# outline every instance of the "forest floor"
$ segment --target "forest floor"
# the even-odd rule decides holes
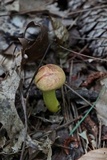
[[[106,57],[98,57],[93,55],[93,50],[89,48],[89,41],[83,42],[78,25],[78,21],[80,13],[72,11],[72,6],[70,2],[65,0],[60,1],[40,0],[25,0],[19,1],[6,0],[1,2],[0,13],[0,160],[83,160],[87,159],[96,160],[99,155],[102,160],[107,158],[107,118],[107,92],[106,88],[107,78],[107,62]],[[60,88],[56,90],[56,95],[61,107],[59,111],[55,113],[50,112],[46,107],[43,98],[42,92],[37,87],[34,82],[34,79],[40,67],[47,64],[56,64],[62,68],[66,76],[65,84]]]

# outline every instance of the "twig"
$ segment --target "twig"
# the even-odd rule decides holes
[[[75,15],[73,14],[81,13],[94,10],[98,9],[102,9],[107,7],[107,5],[101,5],[103,6],[99,6],[91,8],[90,8],[79,10],[77,10],[68,14],[68,16]]]
[[[101,138],[102,128],[102,124],[100,119],[99,122],[99,130],[98,143],[97,148],[101,148]]]
[[[92,106],[92,104],[79,94],[74,90],[67,84],[65,82],[65,86],[69,89],[79,97],[83,100],[89,105]]]
[[[73,150],[71,149],[73,148],[68,147],[58,144],[55,142],[54,145],[55,146],[65,149]]]
[[[104,36],[100,37],[95,37],[97,38],[91,37],[88,38],[84,37],[72,37],[73,39],[82,40],[96,40],[103,39],[107,39],[107,37],[102,37]],[[102,46],[103,47],[101,44],[100,48]],[[105,44],[104,46],[106,46]]]
[[[79,117],[72,120],[62,125],[61,125],[55,129],[56,131],[61,129],[65,127],[78,120],[82,117],[80,115]]]
[[[23,83],[22,79],[20,85],[20,89],[21,103],[23,108],[25,121],[25,133],[24,140],[21,153],[20,160],[23,160],[23,156],[25,148],[26,143],[27,131],[28,126],[27,123],[27,117],[26,108],[25,101],[23,95],[23,91],[22,86],[23,88],[23,84],[22,81]]]
[[[59,47],[67,51],[71,52],[75,54],[80,55],[84,57],[90,58],[90,59],[102,61],[107,62],[107,60],[105,59],[103,59],[95,57],[82,54],[79,52],[79,53],[70,49],[68,49],[62,46]]]

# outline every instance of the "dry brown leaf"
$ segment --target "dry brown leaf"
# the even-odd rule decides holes
[[[101,148],[99,149],[93,150],[84,155],[80,158],[77,160],[107,160],[107,148]]]
[[[34,22],[30,22],[27,26],[25,30],[24,37],[25,38],[21,38],[19,39],[22,44],[23,47],[22,52],[23,56],[23,60],[24,64],[26,62],[33,62],[37,59],[42,57],[45,52],[47,48],[49,43],[48,40],[48,31],[46,27],[42,25],[36,24]]]
[[[82,85],[83,87],[87,87],[89,85],[94,81],[97,79],[104,78],[102,77],[107,76],[107,72],[98,72],[100,71],[91,73],[83,83]]]

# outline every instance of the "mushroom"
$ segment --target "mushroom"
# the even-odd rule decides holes
[[[49,111],[53,112],[57,112],[61,108],[59,102],[56,97],[55,90],[61,87],[64,83],[66,78],[65,75],[64,71],[58,66],[54,64],[48,64],[46,65],[45,65],[39,68],[38,72],[35,77],[35,83],[37,87],[38,88],[43,92],[43,96],[44,102]]]

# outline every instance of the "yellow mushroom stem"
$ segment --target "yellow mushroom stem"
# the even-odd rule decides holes
[[[61,107],[60,106],[58,99],[57,101],[55,90],[50,90],[52,91],[43,91],[43,96],[44,102],[49,111],[54,112],[54,113],[59,111]]]

